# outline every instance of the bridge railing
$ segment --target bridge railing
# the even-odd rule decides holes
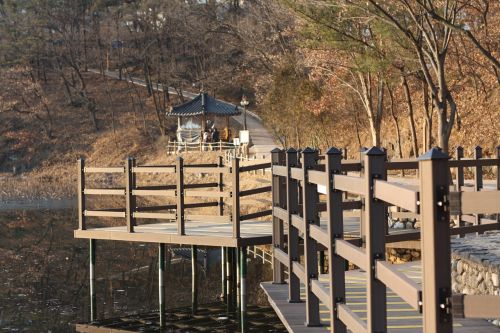
[[[78,159],[78,202],[79,230],[87,229],[87,217],[110,218],[125,218],[127,232],[133,233],[138,220],[143,219],[163,220],[177,223],[177,234],[186,235],[186,222],[191,220],[212,222],[231,223],[233,231],[232,236],[236,238],[240,237],[240,222],[272,215],[272,211],[268,208],[249,214],[241,214],[240,204],[242,199],[253,195],[271,192],[271,185],[245,190],[240,190],[240,178],[242,173],[269,168],[271,164],[269,161],[259,160],[252,163],[242,163],[237,159],[232,160],[231,165],[225,165],[222,157],[218,158],[217,163],[201,164],[185,164],[183,157],[177,157],[175,165],[153,166],[139,166],[134,158],[127,158],[124,167],[86,167],[83,159]],[[86,184],[86,176],[91,173],[104,174],[117,174],[123,176],[123,187],[113,188],[89,188]],[[125,204],[123,208],[99,209],[88,208],[88,196],[118,196],[124,198]],[[166,185],[144,186],[138,186],[138,178],[145,174],[154,175],[168,175],[175,180]],[[157,197],[167,203],[169,199],[172,203],[153,206],[140,206],[137,202],[138,197]],[[218,207],[218,215],[201,215],[189,214],[189,210],[203,207]],[[202,181],[194,183],[187,183],[184,178],[189,174],[211,175],[216,181]],[[200,198],[200,202],[186,202],[186,198]],[[230,212],[226,212],[225,206],[231,206]],[[166,182],[162,177],[161,181]]]
[[[221,151],[234,150],[239,148],[241,146],[235,144],[231,142],[220,141],[216,142],[201,142],[203,141],[195,142],[187,142],[169,141],[166,147],[168,155],[176,154],[180,152],[189,152],[212,151]]]
[[[384,151],[374,147],[364,152],[363,161],[342,163],[341,151],[332,147],[322,159],[316,150],[307,148],[299,153],[293,149],[285,151],[274,150],[272,159],[273,209],[273,277],[274,283],[285,283],[285,269],[289,276],[288,280],[289,302],[301,302],[300,286],[304,284],[306,308],[306,326],[320,326],[320,301],[329,309],[332,332],[387,332],[387,315],[386,288],[388,287],[415,309],[422,312],[425,332],[452,332],[452,306],[450,256],[450,235],[499,229],[498,217],[500,213],[500,158],[448,161],[448,156],[437,149],[431,150],[417,160],[388,162]],[[408,239],[420,239],[422,252],[422,285],[418,284],[408,278],[385,260],[385,243]],[[487,166],[496,166],[496,190],[475,192],[455,191],[450,193],[449,175],[450,168],[463,167],[481,168]],[[345,276],[346,262],[350,262],[366,272],[367,308],[366,323],[346,304]],[[387,235],[387,209],[389,205],[396,206],[410,213],[417,215],[421,223],[421,230],[409,234]],[[343,210],[358,204],[345,201],[345,193],[361,199],[361,237],[357,240],[345,239]],[[480,225],[466,226],[450,229],[450,214],[497,214],[493,223]],[[418,169],[418,185],[412,185],[387,180],[387,171],[400,168]],[[326,286],[319,280],[318,257],[320,247],[328,252],[329,267]],[[488,297],[487,304],[496,304],[496,317],[500,317],[500,297]],[[475,299],[461,302],[463,313],[478,313],[477,309],[463,309],[464,304],[481,304]],[[319,215],[322,206],[326,206],[326,221],[321,222]],[[325,201],[320,201],[319,187],[324,187]],[[346,171],[359,171],[359,175],[346,174]]]

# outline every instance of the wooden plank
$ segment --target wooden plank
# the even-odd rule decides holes
[[[273,252],[274,258],[281,262],[284,265],[288,267],[288,254],[282,250],[278,248],[273,248]]]
[[[303,181],[304,179],[304,175],[302,169],[300,168],[291,167],[290,169],[290,173],[291,177],[292,178],[299,181]]]
[[[152,196],[171,197],[176,197],[176,191],[174,190],[148,190],[136,189],[131,191],[134,196]]]
[[[368,332],[366,323],[358,316],[345,304],[338,304],[338,316],[341,321],[345,323],[348,329],[353,333],[364,333]]]
[[[342,160],[341,170],[342,172],[346,172],[361,171],[362,167],[360,162],[358,161],[360,160]]]
[[[273,175],[279,176],[286,177],[288,173],[286,166],[273,165],[272,167],[272,171]]]
[[[121,218],[125,218],[125,211],[123,210],[118,211],[116,210],[84,210],[84,215],[88,217],[110,217]]]
[[[393,183],[384,180],[374,179],[374,185],[373,194],[375,198],[385,201],[385,202],[404,209],[414,213],[418,213],[419,209],[418,203],[419,201],[419,192],[405,186],[401,184]]]
[[[84,194],[89,195],[125,195],[125,189],[123,188],[113,188],[103,189],[93,189],[85,188],[84,190]]]
[[[277,217],[278,218],[287,223],[288,223],[288,214],[287,210],[284,209],[279,207],[273,207],[273,216]]]
[[[271,166],[271,160],[268,158],[261,158],[257,159],[251,160],[240,161],[240,169],[241,171],[241,167],[245,167],[259,164],[263,164],[267,163],[269,164],[268,168],[272,167]]]
[[[209,183],[201,183],[189,184],[185,184],[184,187],[186,189],[191,189],[206,188],[210,188],[219,187],[219,183],[217,182],[213,182]]]
[[[316,225],[310,225],[310,237],[316,240],[318,243],[322,244],[325,248],[329,248],[330,244],[329,243],[328,233],[321,229],[321,227]]]
[[[295,214],[291,215],[291,224],[302,233],[304,233],[305,226],[304,225],[304,219],[301,217]]]
[[[219,202],[217,201],[213,202],[206,202],[194,203],[190,203],[184,204],[185,209],[201,208],[206,207],[214,207],[219,206]],[[174,207],[175,209],[175,206]]]
[[[272,190],[272,186],[264,186],[266,187],[255,188],[253,189],[240,191],[240,197],[242,197],[252,195],[269,192]]]
[[[344,240],[340,239],[335,239],[335,253],[340,256],[351,262],[355,265],[359,267],[364,270],[367,270],[366,258],[366,254],[364,249],[355,246]]]
[[[451,214],[495,214],[500,213],[500,191],[480,191],[476,192],[454,192],[450,193],[450,206]]]
[[[125,168],[123,167],[85,167],[84,170],[85,173],[122,173],[122,175],[125,171]]]
[[[330,298],[330,294],[329,292],[320,281],[316,279],[312,279],[311,282],[311,289],[312,291],[326,307],[330,310],[329,306],[331,302]]]
[[[355,200],[357,201],[343,201],[341,205],[342,205],[342,210],[350,210],[361,209],[362,207],[362,202],[359,200]]]
[[[486,231],[493,230],[500,230],[500,223],[493,223],[495,224],[490,224],[476,225],[466,226],[455,228],[451,228],[450,231],[450,235],[463,235],[471,233],[482,233]]]
[[[395,159],[388,162],[387,163],[387,170],[405,170],[418,169],[418,161],[414,159]]]
[[[255,164],[246,166],[240,167],[240,172],[246,172],[258,170],[270,168],[271,167],[271,163],[270,162],[266,162],[266,163]]]
[[[363,184],[363,179],[359,177],[335,174],[334,177],[334,189],[339,190],[353,194],[361,195],[365,195]]]
[[[175,173],[175,166],[137,166],[133,168],[133,173]]]
[[[215,198],[221,198],[219,197],[227,198],[231,197],[231,193],[229,192],[212,191],[202,190],[184,190],[184,197],[194,197]]]
[[[272,210],[266,210],[258,212],[242,215],[240,217],[240,221],[249,220],[266,216],[268,216],[272,215]]]
[[[230,223],[231,221],[229,216],[209,215],[208,215],[207,215],[185,214],[185,219],[189,221],[205,221],[208,223]]]
[[[459,318],[479,318],[483,319],[500,318],[500,297],[495,295],[453,295],[453,314]]]
[[[421,311],[421,286],[402,273],[396,270],[398,265],[393,265],[385,261],[377,260],[376,263],[376,277],[397,294],[411,306],[416,310]]]
[[[467,159],[463,158],[465,159],[456,160],[452,160],[448,161],[448,164],[450,168],[463,167],[478,167],[494,166],[498,165],[500,159],[496,158],[484,159]]]
[[[293,274],[298,277],[301,283],[304,283],[305,281],[305,269],[303,265],[296,261],[294,261],[292,265],[292,270]]]
[[[221,173],[226,174],[231,173],[231,169],[228,167],[221,167],[215,166],[217,167],[191,167],[184,169],[184,172],[189,174],[198,173],[207,173],[216,174]]]
[[[133,215],[135,218],[148,219],[162,219],[175,220],[176,216],[175,214],[169,213],[146,212],[134,212]]]
[[[321,171],[313,170],[309,170],[308,173],[308,182],[319,185],[321,185],[325,186],[327,182],[327,178],[326,180],[327,175],[325,172]]]

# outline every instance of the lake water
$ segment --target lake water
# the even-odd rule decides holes
[[[72,209],[48,210],[0,211],[0,310],[0,332],[74,332],[74,323],[85,322],[89,320],[88,261],[88,240],[73,239],[73,232],[77,223],[76,211]],[[97,318],[109,318],[157,310],[158,280],[158,244],[148,244],[106,241],[97,241],[96,262]],[[191,262],[174,258],[166,268],[166,293],[167,309],[191,305]],[[199,268],[199,304],[217,301],[221,289],[220,266],[217,252],[212,252],[208,261],[208,269]],[[265,298],[257,284],[271,279],[271,269],[257,260],[252,260],[248,267],[249,304],[266,304]]]

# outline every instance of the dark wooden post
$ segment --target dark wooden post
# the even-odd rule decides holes
[[[366,256],[368,271],[366,272],[367,278],[367,333],[378,333],[387,332],[386,306],[386,286],[375,277],[375,272],[376,260],[385,260],[385,229],[384,225],[387,223],[386,212],[386,205],[381,201],[375,199],[373,193],[375,179],[387,180],[387,176],[386,153],[377,147],[373,147],[365,152],[364,160],[365,198],[365,207],[364,214],[365,222]]]
[[[365,207],[364,202],[367,198],[360,198],[363,203],[360,213],[360,237],[363,243],[365,243],[366,232],[366,228],[365,213]],[[359,150],[360,159],[361,167],[361,171],[365,170],[364,169],[364,163],[363,154],[369,149],[366,147],[361,147]]]
[[[462,187],[463,185],[464,187],[464,168],[460,166],[457,169],[455,184],[455,190],[457,191],[461,191]],[[457,161],[459,161],[463,159],[464,155],[464,151],[463,147],[459,146],[456,149],[456,157]],[[457,220],[458,224],[457,227],[460,227],[464,225],[461,214],[457,215]]]
[[[219,174],[219,180],[218,182],[219,190],[221,193],[224,189],[224,182],[223,184],[224,179],[223,175],[224,175],[221,171]],[[224,215],[224,199],[225,198],[221,197],[219,199],[219,215],[222,216]],[[224,163],[223,158],[222,156],[218,156],[218,167],[220,168],[224,167]]]
[[[483,187],[483,175],[482,168],[481,166],[477,166],[475,167],[474,178],[474,190],[476,191],[480,191]],[[480,146],[476,146],[474,150],[474,160],[478,160],[482,158],[482,149]],[[477,225],[481,224],[481,214],[475,214],[475,224]]]
[[[288,280],[289,295],[288,302],[293,303],[300,302],[300,280],[293,272],[293,262],[299,262],[299,231],[291,223],[291,216],[298,213],[299,209],[298,202],[299,190],[298,181],[292,178],[290,168],[297,167],[298,159],[297,151],[293,148],[289,148],[286,153],[287,176],[286,181],[287,199],[288,233],[287,246],[288,244],[288,260],[289,282]]]
[[[191,249],[191,253],[192,275],[192,313],[194,316],[197,312],[198,304],[198,286],[197,279],[198,281],[197,252],[197,247],[196,245],[192,245]]]
[[[239,159],[235,157],[232,161],[232,168],[231,172],[232,178],[232,218],[233,238],[240,238],[240,190]]]
[[[240,250],[240,256],[239,263],[240,267],[239,271],[240,275],[240,322],[241,332],[244,333],[248,332],[247,313],[247,285],[246,281],[247,271],[247,248],[243,246]]]
[[[85,214],[86,204],[84,192],[85,188],[85,160],[81,157],[78,161],[78,203],[79,225],[79,230],[86,230],[86,219]]]
[[[183,162],[183,157],[177,157],[176,162],[176,208],[177,230],[179,235],[185,235],[184,204],[184,185]]]
[[[433,148],[419,158],[420,186],[420,194],[421,240],[423,275],[423,324],[425,333],[449,333],[453,331],[452,325],[451,304],[450,233],[449,222],[450,218],[447,199],[449,192],[448,176],[449,172],[448,165],[448,155],[436,148]]]
[[[227,251],[226,247],[221,247],[221,278],[222,282],[221,291],[221,298],[223,303],[227,303],[227,276],[226,269]]]
[[[133,194],[133,191],[135,187],[134,180],[133,168],[135,165],[135,159],[130,157],[126,160],[125,171],[125,182],[126,210],[126,214],[127,232],[134,232],[135,221],[134,212],[136,206],[135,197]]]
[[[158,264],[159,268],[158,272],[159,284],[159,315],[160,327],[164,327],[165,325],[165,283],[164,285],[165,279],[165,244],[159,243],[159,249]]]
[[[307,148],[302,151],[302,156],[303,184],[302,188],[303,196],[303,218],[305,225],[304,241],[305,273],[306,313],[306,326],[310,327],[317,326],[321,326],[319,308],[319,298],[312,292],[311,279],[318,279],[318,262],[317,243],[313,238],[309,237],[310,225],[319,225],[319,217],[317,209],[317,204],[319,201],[319,196],[317,190],[316,185],[308,182],[308,171],[312,169],[316,166],[318,154],[317,151],[310,148]]]
[[[273,211],[273,218],[272,234],[273,248],[284,250],[284,234],[283,221],[275,216]],[[273,210],[277,207],[280,208],[284,208],[283,196],[284,192],[282,185],[281,177],[273,174],[272,177],[272,206]],[[284,265],[273,256],[273,283],[284,284]],[[272,166],[278,166],[283,165],[285,156],[284,151],[276,148],[271,151],[271,158]]]
[[[343,258],[335,253],[335,243],[336,239],[343,239],[343,226],[342,191],[334,190],[334,176],[341,173],[341,152],[335,148],[330,148],[326,153],[326,163],[325,170],[328,176],[326,193],[327,197],[326,201],[327,207],[329,247],[328,250],[330,301],[329,308],[333,310],[330,311],[330,331],[337,333],[346,333],[346,325],[338,318],[337,311],[337,305],[345,302],[346,297],[345,292],[345,269],[346,263]]]
[[[227,257],[226,255],[227,261],[226,267],[227,295],[227,312],[229,313],[234,311],[234,307],[233,282],[233,248],[226,248],[227,252]]]
[[[89,242],[89,280],[90,302],[90,321],[92,322],[97,319],[96,304],[96,299],[95,278],[96,248],[96,239],[90,239]]]

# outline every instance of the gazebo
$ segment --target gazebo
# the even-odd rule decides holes
[[[186,103],[172,107],[167,116],[178,118],[177,140],[181,142],[192,142],[201,141],[202,133],[206,130],[208,121],[214,121],[216,117],[225,117],[226,121],[226,127],[229,131],[229,117],[242,114],[239,108],[235,105],[218,100],[210,96],[206,93],[200,93],[198,96]]]

